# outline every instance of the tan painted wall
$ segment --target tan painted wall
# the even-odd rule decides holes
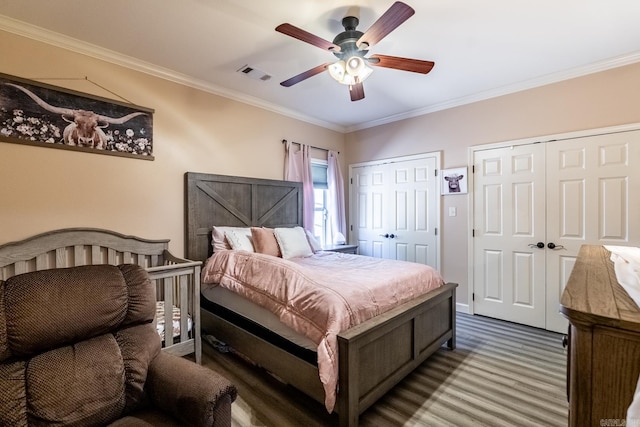
[[[30,79],[47,78],[80,78],[80,81],[67,80],[45,81],[51,84],[110,98],[115,96],[86,81],[84,76],[135,104],[154,109],[154,161],[150,161],[5,143],[0,143],[0,244],[59,228],[84,226],[104,228],[148,238],[169,238],[171,251],[180,256],[184,254],[184,217],[183,174],[188,171],[277,179],[282,179],[284,149],[281,142],[283,138],[344,152],[344,135],[340,133],[201,91],[5,32],[0,32],[1,72]]]
[[[0,51],[5,59],[0,64],[0,72],[27,78],[77,78],[81,80],[45,81],[50,83],[87,93],[114,98],[111,94],[84,80],[84,76],[134,103],[154,109],[154,162],[148,161],[0,143],[0,244],[57,228],[83,226],[101,227],[148,238],[170,238],[172,252],[182,256],[184,247],[183,173],[189,171],[281,179],[283,160],[282,138],[341,151],[345,178],[348,164],[442,150],[443,167],[458,167],[468,164],[468,146],[564,132],[640,122],[640,63],[394,123],[354,132],[346,135],[88,57],[18,36],[0,31]],[[467,303],[468,242],[467,211],[468,196],[443,197],[442,270],[446,280],[459,282],[458,302]],[[452,205],[458,208],[458,214],[455,218],[444,215]]]
[[[346,160],[348,164],[435,151],[442,151],[444,169],[468,165],[468,147],[490,143],[640,122],[640,63],[537,88],[389,124],[354,132],[347,135]],[[442,205],[442,272],[446,280],[459,283],[457,302],[467,303],[468,283],[468,261],[467,252],[469,231],[467,220],[469,195],[465,195],[443,196]],[[450,207],[456,207],[458,215],[454,217],[447,216]]]

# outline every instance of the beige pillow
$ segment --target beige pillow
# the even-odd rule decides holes
[[[252,239],[255,252],[270,255],[277,257],[281,257],[280,249],[274,233],[274,229],[270,228],[266,228],[252,227],[251,230]]]
[[[282,254],[282,258],[305,257],[313,255],[313,253],[307,239],[306,233],[302,227],[295,227],[291,228],[275,228],[274,233],[280,248]]]
[[[232,248],[225,234],[226,231],[232,230],[245,235],[251,236],[251,232],[249,227],[242,227],[220,226],[214,226],[212,229],[212,241],[213,251],[216,252],[222,250],[231,250]]]
[[[238,230],[225,230],[225,236],[232,250],[241,250],[250,252],[254,252],[254,248],[251,240],[251,232],[249,228],[249,234],[247,234],[244,229]]]

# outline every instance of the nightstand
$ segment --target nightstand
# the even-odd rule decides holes
[[[345,253],[353,254],[357,254],[358,245],[350,245],[347,244],[343,245],[334,245],[325,247],[321,250],[327,251]]]

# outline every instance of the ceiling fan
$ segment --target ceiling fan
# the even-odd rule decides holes
[[[433,68],[435,62],[385,55],[373,55],[366,57],[369,48],[377,43],[409,18],[415,13],[414,9],[404,3],[397,1],[364,33],[355,29],[359,23],[359,18],[351,16],[343,17],[342,24],[345,30],[337,35],[331,42],[285,22],[274,30],[333,53],[339,60],[335,62],[322,64],[279,83],[283,86],[289,87],[328,69],[331,76],[339,82],[349,86],[351,101],[356,101],[364,98],[363,81],[371,74],[372,70],[369,65],[426,74]]]

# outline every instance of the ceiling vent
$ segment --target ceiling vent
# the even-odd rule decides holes
[[[256,80],[267,81],[273,76],[267,74],[264,72],[248,65],[245,65],[236,71]]]

